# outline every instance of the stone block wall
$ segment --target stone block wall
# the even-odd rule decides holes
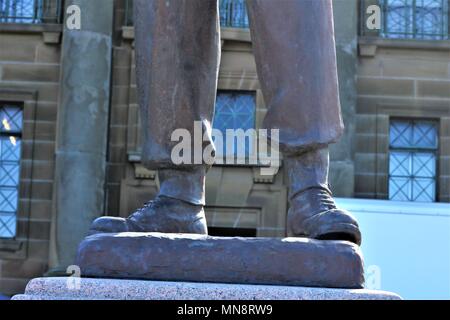
[[[54,159],[56,119],[58,104],[60,61],[60,41],[60,26],[36,25],[0,25],[0,102],[17,104],[23,107],[22,150],[20,176],[17,235],[16,239],[0,239],[0,292],[4,294],[13,294],[22,291],[30,278],[41,276],[47,271],[52,204],[52,192],[54,176]]]
[[[450,178],[449,174],[450,162],[450,93],[450,46],[445,42],[436,41],[432,42],[407,40],[399,41],[375,38],[360,38],[360,54],[358,68],[358,98],[356,124],[355,191],[357,197],[388,199],[389,122],[391,118],[431,119],[437,121],[439,125],[438,186],[438,201],[445,202],[450,201]]]

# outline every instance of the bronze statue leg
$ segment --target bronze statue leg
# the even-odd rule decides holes
[[[217,86],[217,81],[220,56],[220,32],[218,18],[218,6],[216,0],[135,0],[136,57],[137,84],[143,136],[142,162],[149,169],[181,170],[190,172],[195,171],[196,178],[190,182],[190,174],[182,174],[175,184],[165,184],[165,180],[161,181],[161,194],[180,199],[199,205],[204,204],[204,187],[199,185],[207,169],[204,165],[191,165],[175,166],[171,158],[171,151],[178,141],[171,142],[171,136],[176,129],[187,129],[194,137],[194,122],[201,120],[204,130],[211,130]],[[175,173],[166,175],[174,179]],[[195,183],[196,187],[185,187]]]
[[[93,222],[91,232],[151,231],[182,233],[208,233],[203,208],[205,200],[205,176],[208,166],[204,164],[175,166],[171,157],[172,149],[178,142],[171,142],[172,133],[177,129],[186,129],[194,138],[194,121],[201,121],[204,130],[211,130],[215,102],[220,56],[220,33],[217,0],[135,0],[135,34],[137,84],[143,137],[142,154],[142,162],[148,169],[159,169],[160,191],[156,199],[150,202],[126,219],[103,217]]]
[[[328,174],[329,164],[328,145],[336,141],[341,135],[344,128],[340,108],[332,4],[332,0],[280,0],[276,1],[260,0],[247,0],[254,50],[259,78],[268,111],[263,126],[268,129],[279,129],[279,140],[280,148],[284,155],[284,163],[288,173],[290,192],[289,198],[288,233],[295,236],[304,236],[321,239],[342,239],[360,243],[361,237],[356,221],[349,213],[336,207],[328,186]]]
[[[269,110],[263,125],[268,129],[280,129],[279,144],[283,152],[290,183],[288,230],[291,235],[325,239],[345,239],[360,244],[361,238],[357,223],[349,213],[336,207],[328,186],[328,170],[329,164],[328,145],[339,138],[343,130],[339,101],[332,7],[331,0],[248,0],[251,28],[258,73],[266,103]],[[203,209],[204,201],[204,179],[208,167],[204,165],[175,166],[170,155],[177,142],[171,142],[171,135],[177,129],[186,129],[194,136],[194,121],[201,121],[204,129],[211,129],[220,55],[220,35],[216,0],[135,0],[136,53],[138,94],[144,138],[142,161],[147,168],[159,170],[161,188],[158,197],[126,219],[101,218],[95,221],[92,228],[94,232],[144,231],[207,233]]]
[[[136,63],[138,95],[144,135],[143,154],[143,163],[150,169],[175,168],[171,158],[171,151],[178,142],[171,142],[171,135],[178,128],[188,129],[193,134],[194,121],[203,121],[205,127],[211,127],[214,110],[220,54],[220,33],[218,21],[218,9],[217,0],[137,0],[135,4],[137,11],[135,15],[136,43]]]
[[[258,0],[247,0],[248,5],[254,52],[257,64],[258,75],[266,104],[269,109],[263,125],[267,128],[280,130],[280,148],[286,154],[297,153],[322,146],[326,146],[340,137],[343,131],[343,125],[340,109],[332,9],[330,0],[280,0],[276,1]]]

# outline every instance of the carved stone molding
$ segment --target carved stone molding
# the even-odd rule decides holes
[[[155,180],[157,171],[151,170],[146,169],[143,165],[139,163],[135,163],[134,166],[135,178],[138,179],[146,179]]]
[[[261,174],[261,168],[257,167],[253,167],[253,179],[254,183],[271,184],[273,185],[276,174],[276,172],[274,172],[274,174],[269,175],[263,174],[265,175]]]

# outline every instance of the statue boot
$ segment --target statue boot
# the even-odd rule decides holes
[[[328,148],[320,149],[309,151],[297,156],[286,156],[284,162],[286,166],[290,188],[289,193],[289,203],[290,207],[288,213],[287,227],[288,235],[294,237],[306,237],[321,240],[343,240],[352,242],[358,245],[361,245],[361,233],[357,222],[353,216],[345,210],[338,208],[334,200],[328,184],[329,156],[329,152]]]
[[[93,222],[90,229],[90,234],[103,233],[138,232],[184,233],[195,234],[208,234],[204,206],[204,189],[205,177],[204,170],[201,168],[192,171],[170,170],[159,170],[160,187],[160,191],[154,200],[150,201],[130,215],[128,218],[108,217],[100,217]]]

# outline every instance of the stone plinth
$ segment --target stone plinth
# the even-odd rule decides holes
[[[120,234],[99,234],[88,237],[80,245],[76,263],[80,268],[82,277],[198,282],[280,285],[358,289],[364,286],[364,274],[362,258],[359,247],[349,242],[341,241],[319,241],[302,238],[232,238],[185,234],[139,233],[122,233]]]
[[[13,297],[13,300],[397,300],[401,299],[398,295],[388,292],[359,289],[335,289],[283,286],[249,285],[206,283],[172,282],[134,280],[99,279],[84,278],[76,280],[72,278],[39,278],[31,281],[27,286],[25,294]]]

